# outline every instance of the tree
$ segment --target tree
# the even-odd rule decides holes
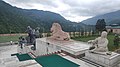
[[[96,31],[101,32],[104,30],[106,30],[106,23],[104,19],[98,19],[97,23],[96,24]]]

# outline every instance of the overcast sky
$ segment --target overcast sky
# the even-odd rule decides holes
[[[14,6],[26,9],[35,9],[49,11],[53,12],[58,13],[67,19],[73,21],[78,22],[94,16],[103,14],[115,11],[120,10],[120,0],[3,0],[6,2]]]

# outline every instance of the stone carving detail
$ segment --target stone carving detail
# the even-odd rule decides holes
[[[101,37],[99,37],[94,40],[89,40],[88,43],[92,43],[92,46],[95,47],[94,49],[90,50],[90,52],[102,54],[104,54],[108,53],[108,49],[107,45],[108,45],[107,33],[108,32],[104,31],[101,33]]]
[[[70,40],[70,37],[68,33],[63,31],[59,23],[53,23],[51,28],[52,36],[50,38],[57,40]]]

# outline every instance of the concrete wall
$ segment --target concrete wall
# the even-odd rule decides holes
[[[107,29],[108,33],[109,32],[120,34],[120,29]],[[111,32],[111,30],[112,30],[112,31]]]

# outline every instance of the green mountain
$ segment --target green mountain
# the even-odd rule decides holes
[[[40,27],[40,32],[49,32],[50,28],[52,24],[52,23],[56,21],[60,23],[64,31],[73,31],[77,30],[74,28],[77,27],[77,29],[83,28],[81,27],[84,26],[82,23],[78,24],[79,23],[72,22],[68,20],[67,20],[59,14],[48,11],[39,10],[33,9],[23,9],[11,6],[11,5],[5,2],[0,0],[0,34],[3,33],[24,33],[26,29],[27,26],[31,26],[33,28]]]
[[[101,15],[90,18],[83,21],[81,22],[88,25],[95,25],[98,19],[105,19],[107,25],[114,24],[119,24],[120,26],[120,10],[117,11],[108,13]]]

